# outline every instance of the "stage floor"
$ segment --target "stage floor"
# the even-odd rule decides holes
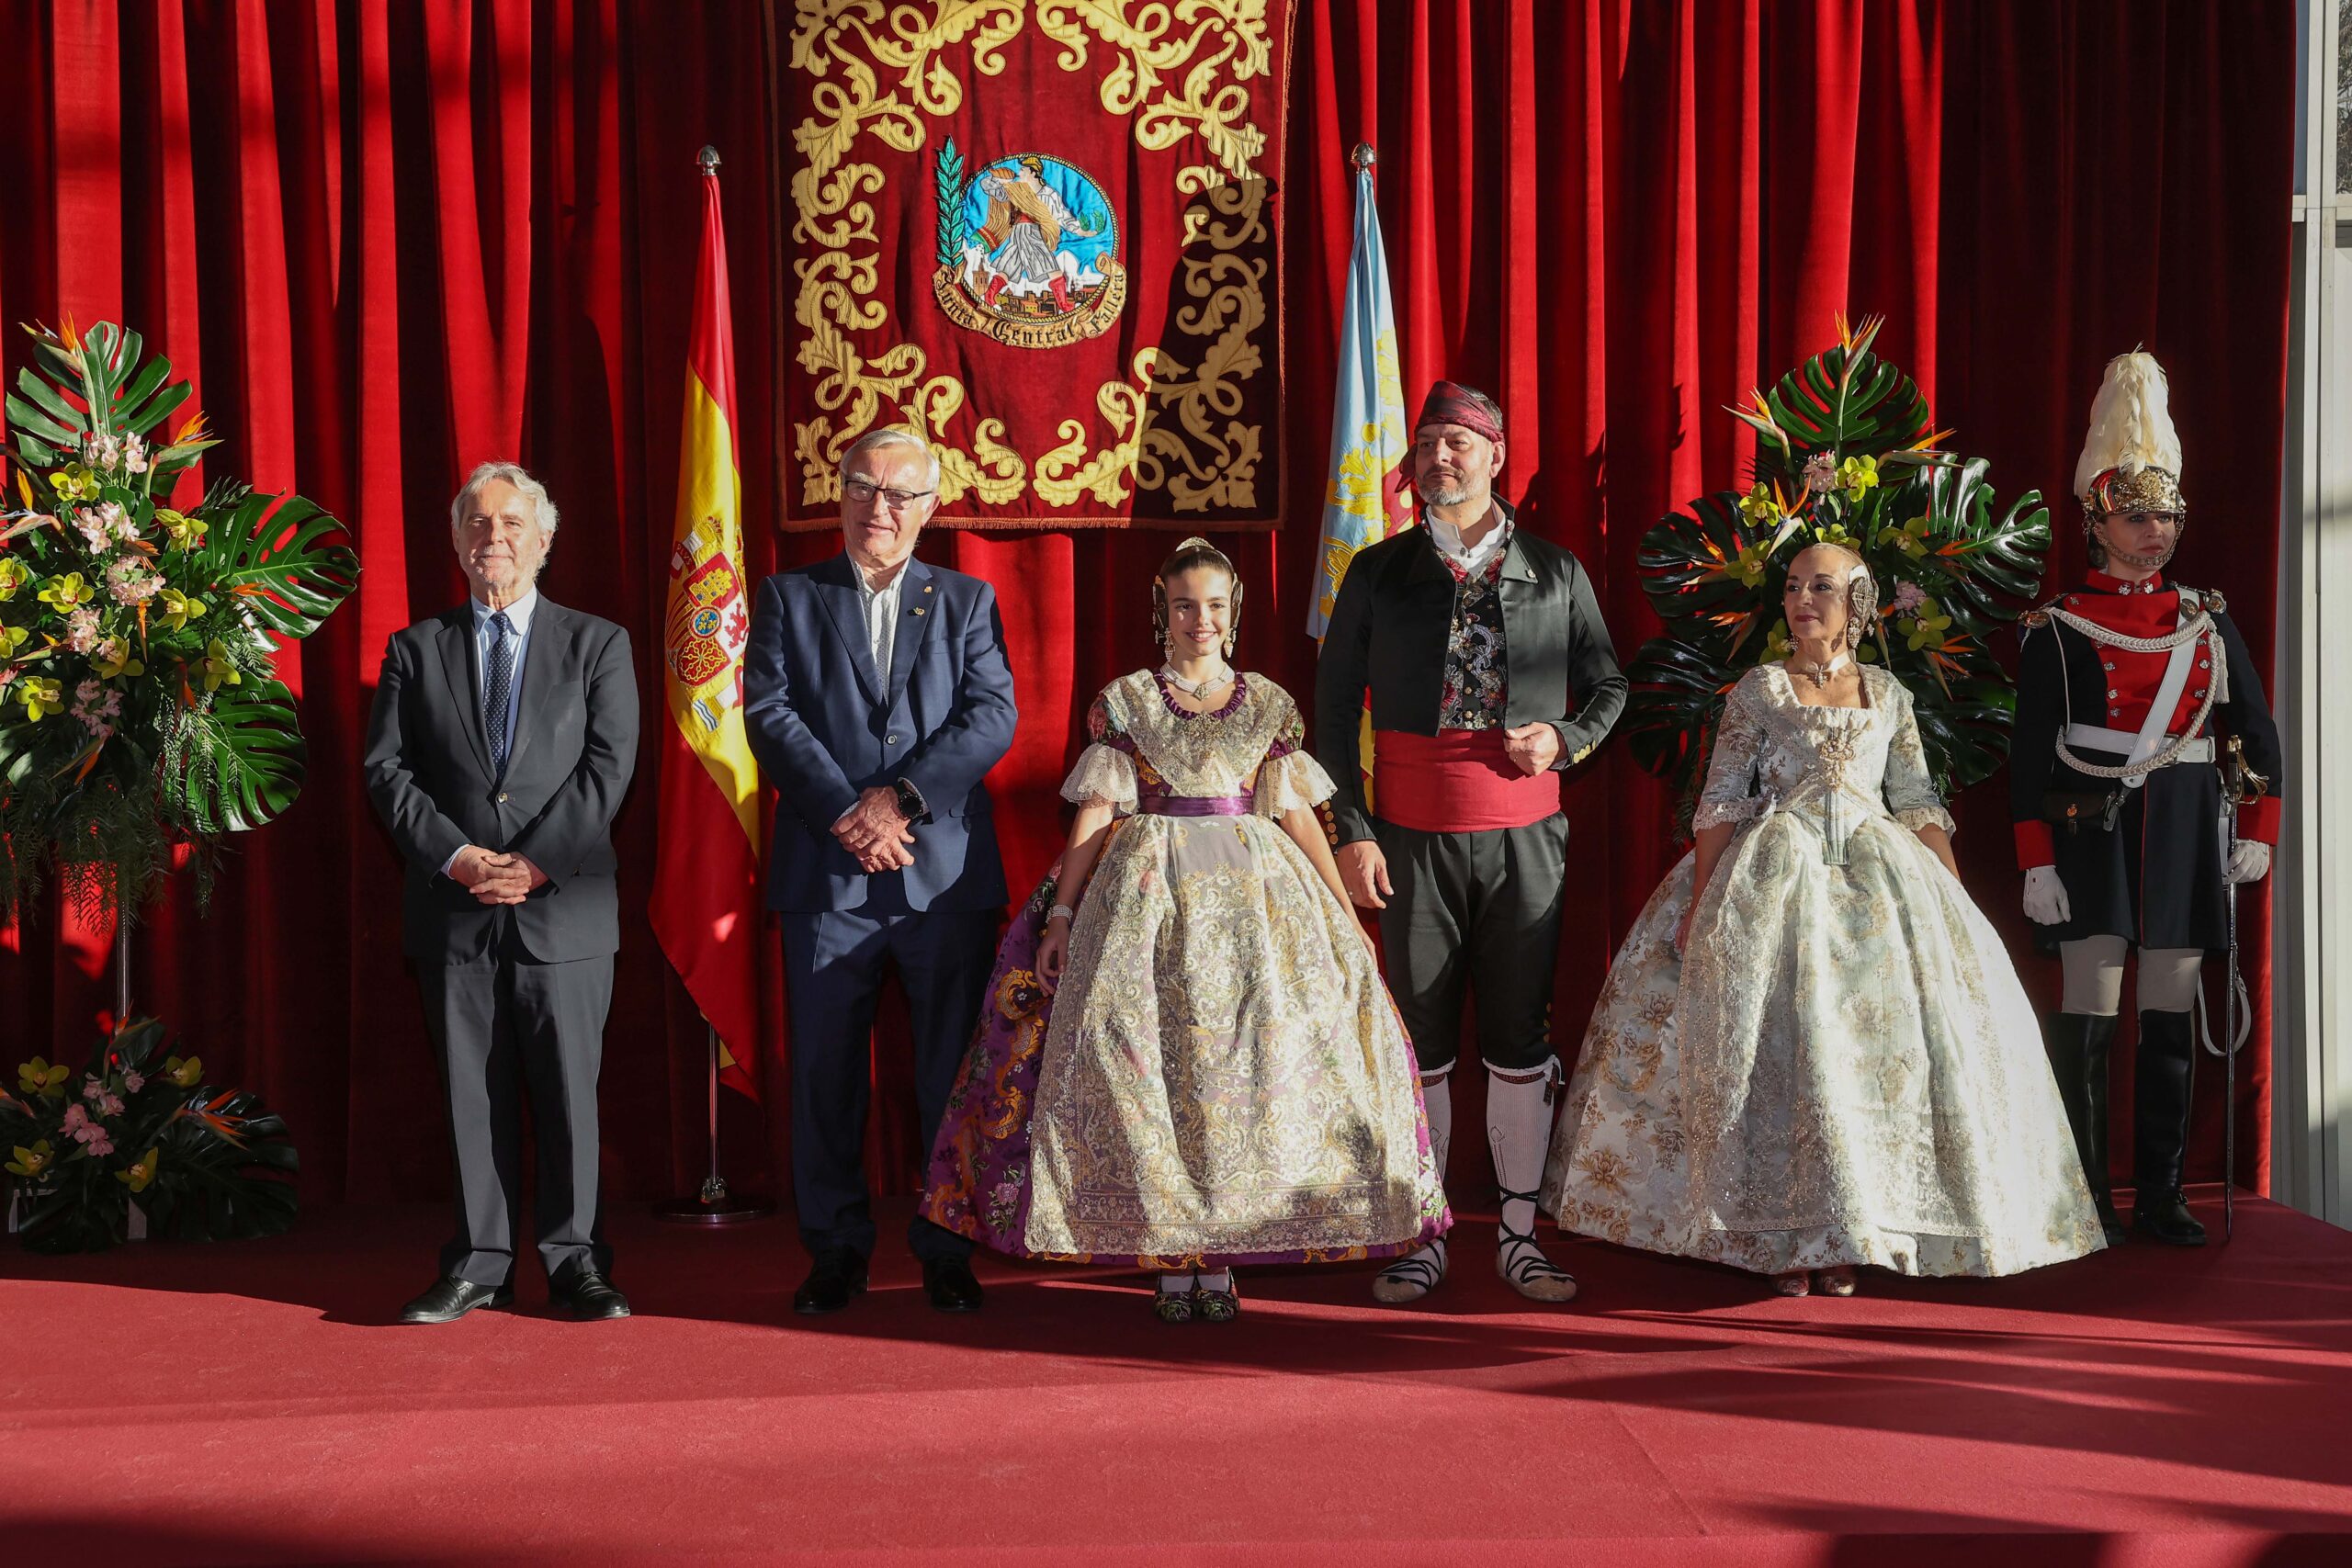
[[[1451,1282],[1422,1310],[1376,1307],[1363,1267],[1245,1274],[1245,1316],[1232,1326],[1158,1325],[1136,1276],[982,1264],[988,1309],[967,1319],[933,1314],[890,1224],[870,1295],[833,1319],[795,1319],[787,1303],[803,1261],[781,1220],[707,1235],[616,1215],[616,1272],[639,1315],[590,1325],[549,1316],[536,1276],[514,1309],[435,1328],[388,1326],[389,1314],[430,1280],[442,1213],[426,1208],[315,1212],[286,1238],[224,1247],[133,1246],[97,1259],[42,1260],[0,1243],[0,1562],[12,1563],[881,1562],[1658,1564],[1973,1563],[2159,1564],[2352,1563],[2352,1235],[2267,1202],[2244,1201],[2236,1243],[2183,1254],[2140,1246],[2009,1281],[1917,1283],[1868,1275],[1857,1299],[1768,1300],[1747,1277],[1581,1242],[1561,1249],[1585,1292],[1569,1309],[1532,1311],[1493,1276],[1490,1223],[1468,1222]]]

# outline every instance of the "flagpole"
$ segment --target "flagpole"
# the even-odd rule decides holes
[[[707,1118],[707,1169],[697,1194],[661,1202],[653,1210],[658,1220],[688,1225],[723,1226],[767,1218],[775,1213],[774,1201],[760,1196],[738,1196],[730,1191],[722,1171],[719,1112],[722,1043],[718,1031],[706,1015]],[[695,156],[695,166],[706,189],[705,221],[710,221],[713,209],[708,204],[716,199],[716,175],[721,159],[715,147],[705,145]],[[723,317],[724,287],[717,296]],[[732,418],[731,394],[728,396],[729,418]],[[731,364],[730,347],[725,351],[727,361]],[[731,368],[725,377],[731,383]]]
[[[699,1225],[727,1225],[768,1218],[775,1213],[774,1201],[759,1196],[741,1197],[731,1193],[720,1168],[719,1100],[720,1094],[720,1041],[716,1028],[706,1021],[707,1046],[707,1171],[696,1196],[666,1201],[655,1206],[656,1218],[669,1223]]]

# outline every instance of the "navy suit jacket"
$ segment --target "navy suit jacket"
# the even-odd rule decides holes
[[[525,854],[550,879],[513,909],[514,927],[531,956],[548,964],[611,954],[618,948],[617,858],[608,831],[633,773],[639,741],[639,707],[628,634],[610,621],[556,604],[541,594],[531,623],[508,766],[503,782],[493,770],[482,728],[472,613],[467,604],[393,634],[386,648],[362,761],[368,794],[406,863],[403,898],[404,949],[418,961],[460,964],[488,952],[503,908],[483,905],[438,869],[464,844]]]
[[[745,712],[751,746],[780,798],[772,837],[766,902],[772,909],[801,911],[850,910],[866,904],[869,878],[830,831],[865,789],[905,779],[921,794],[929,814],[915,826],[914,864],[899,874],[910,910],[998,908],[1008,897],[984,777],[1013,740],[1016,709],[996,596],[982,580],[910,558],[905,566],[890,671],[876,670],[853,561],[845,554],[765,579],[758,591],[745,665]]]

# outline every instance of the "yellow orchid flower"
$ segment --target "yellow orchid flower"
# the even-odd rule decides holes
[[[200,1057],[190,1056],[185,1059],[175,1056],[167,1059],[164,1068],[164,1076],[178,1088],[185,1089],[194,1088],[201,1080],[202,1067]]]
[[[37,1056],[30,1061],[20,1065],[18,1069],[20,1090],[27,1095],[45,1095],[55,1099],[62,1095],[71,1072],[67,1065],[50,1065],[44,1058]]]
[[[210,640],[199,662],[205,690],[209,693],[214,692],[223,683],[233,685],[242,684],[242,678],[222,641],[217,637]]]
[[[65,705],[62,680],[55,678],[34,678],[26,679],[17,683],[17,695],[27,707],[28,720],[37,722],[48,715],[63,711]]]
[[[1879,483],[1876,460],[1868,455],[1845,458],[1838,467],[1838,486],[1850,499],[1859,500],[1862,494]]]
[[[175,630],[183,629],[188,621],[201,617],[209,609],[207,603],[192,593],[183,593],[176,590],[166,588],[159,595],[163,609],[163,619]]]
[[[1941,611],[1933,595],[1922,599],[1911,615],[1895,622],[1897,631],[1905,636],[1907,648],[1914,652],[1942,645],[1941,634],[1952,626],[1952,617]]]
[[[111,681],[127,675],[136,677],[145,673],[144,662],[136,657],[129,637],[111,639],[117,653],[111,658],[101,655],[93,655],[93,671],[99,679]]]
[[[183,550],[192,549],[202,543],[209,525],[199,516],[190,516],[170,508],[158,508],[154,513],[154,522],[164,529],[172,547]]]
[[[115,1173],[117,1179],[126,1183],[131,1192],[141,1192],[153,1181],[159,1162],[160,1148],[151,1147],[143,1156],[126,1169]]]
[[[0,660],[11,658],[31,637],[30,629],[0,625]]]
[[[32,1178],[53,1162],[53,1152],[48,1139],[36,1141],[30,1147],[17,1145],[13,1148],[13,1157],[4,1167],[8,1172],[21,1178]]]
[[[22,585],[32,578],[31,570],[21,560],[12,557],[0,557],[0,604],[9,601]]]
[[[1769,546],[1750,545],[1743,547],[1738,556],[1726,569],[1729,575],[1736,576],[1746,587],[1754,588],[1761,584],[1770,550]]]
[[[1814,530],[1816,539],[1822,543],[1840,545],[1860,551],[1860,542],[1847,530],[1842,523],[1832,521],[1817,525]]]
[[[102,486],[96,472],[77,461],[48,475],[49,482],[61,498],[75,501],[86,501],[97,499]]]
[[[1894,547],[1915,559],[1924,556],[1928,548],[1928,537],[1931,525],[1929,518],[1923,514],[1900,525],[1883,528],[1872,537],[1873,547]]]
[[[1752,523],[1768,525],[1780,515],[1781,510],[1776,499],[1764,481],[1758,480],[1749,493],[1739,500],[1738,506],[1740,513]]]
[[[1786,660],[1793,651],[1785,618],[1776,622],[1769,634],[1763,659],[1768,662]]]
[[[82,573],[75,571],[51,580],[35,595],[40,601],[50,604],[62,611],[92,602],[97,593],[95,586],[86,582]]]

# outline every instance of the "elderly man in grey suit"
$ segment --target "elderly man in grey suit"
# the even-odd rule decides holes
[[[612,1261],[600,1230],[597,1081],[618,935],[617,861],[608,832],[636,761],[639,711],[628,637],[618,625],[553,604],[535,589],[560,518],[543,486],[512,463],[482,463],[451,504],[452,540],[471,592],[467,604],[393,635],[385,653],[363,761],[369,794],[406,863],[402,924],[447,1090],[456,1164],[457,1231],[441,1256],[441,1279],[401,1311],[402,1323],[448,1323],[480,1307],[509,1304],[518,1224],[522,1101],[527,1085],[537,1145],[537,1244],[554,1299],[582,1319],[625,1318],[629,1306],[607,1279]]]

